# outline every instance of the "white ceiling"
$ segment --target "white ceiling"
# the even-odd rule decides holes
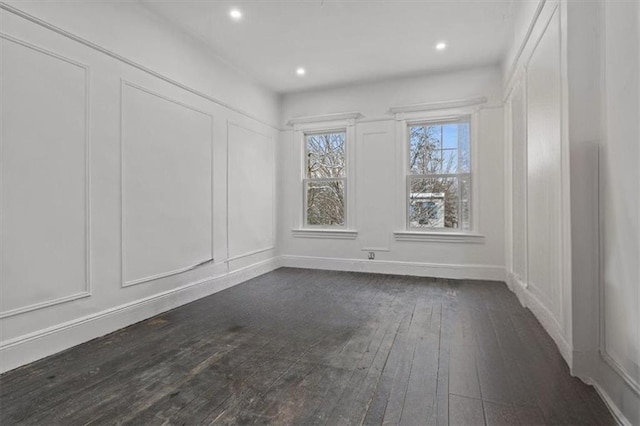
[[[498,63],[504,53],[512,28],[513,0],[274,0],[227,1],[223,0],[139,0],[149,9],[207,45],[215,55],[233,67],[261,82],[269,88],[282,93],[350,83]],[[229,12],[234,6],[242,11],[243,17],[238,23],[230,19]],[[433,48],[441,40],[448,44],[447,51],[439,52]],[[295,76],[297,66],[304,66],[308,73],[303,77]]]

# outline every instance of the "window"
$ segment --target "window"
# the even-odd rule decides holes
[[[454,229],[468,231],[471,227],[471,170],[470,147],[470,118],[466,117],[453,121],[414,123],[408,125],[409,156],[408,160],[407,193],[408,205],[407,212],[408,230],[423,230]]]
[[[304,199],[305,225],[321,227],[345,227],[345,189],[347,185],[346,162],[346,131],[333,131],[323,133],[305,134],[305,160]]]

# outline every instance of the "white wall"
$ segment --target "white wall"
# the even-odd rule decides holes
[[[603,10],[604,40],[604,95],[602,101],[604,112],[604,135],[600,150],[600,189],[601,259],[601,313],[600,355],[597,359],[594,378],[632,424],[640,423],[640,203],[640,176],[638,164],[640,156],[640,5],[636,2],[604,2]]]
[[[503,144],[500,70],[496,67],[474,69],[414,78],[285,95],[283,99],[283,124],[290,118],[359,111],[365,118],[356,119],[353,128],[354,140],[346,142],[353,144],[355,192],[347,195],[347,203],[354,198],[355,215],[348,227],[358,233],[354,239],[295,237],[291,231],[301,226],[302,196],[300,140],[293,129],[281,132],[279,149],[280,215],[278,249],[284,265],[463,278],[504,279],[504,228],[502,211],[503,201]],[[398,219],[399,202],[397,180],[404,181],[397,160],[402,148],[395,117],[387,113],[390,107],[395,106],[473,98],[484,95],[490,101],[479,109],[476,143],[476,191],[478,226],[477,232],[485,236],[483,243],[453,242],[397,241],[393,232],[404,230]],[[367,260],[368,251],[376,252],[375,260]]]
[[[484,67],[450,72],[444,72],[418,77],[390,80],[364,84],[352,84],[347,86],[286,94],[282,100],[281,126],[285,128],[290,118],[345,112],[359,112],[367,119],[393,119],[388,113],[390,107],[479,97],[484,96],[488,97],[488,104],[493,105],[501,102],[500,81],[495,67]]]
[[[535,21],[536,15],[540,12],[544,2],[539,0],[520,0],[512,3],[513,21],[511,34],[511,38],[509,42],[501,64],[505,74],[511,71],[515,62],[519,59],[523,47],[523,42],[528,39],[528,32],[533,29],[531,24]]]
[[[19,11],[0,10],[1,105],[2,119],[1,161],[2,269],[0,280],[0,362],[5,371],[219,290],[276,267],[275,256],[275,142],[278,132],[270,124],[278,117],[278,97],[220,65],[179,34],[171,33],[144,10],[133,4],[94,2],[86,4],[15,2],[37,18],[21,16]]]
[[[219,103],[272,126],[276,124],[279,110],[279,96],[260,85],[236,69],[215,59],[213,52],[199,41],[186,35],[162,19],[135,0],[47,0],[37,1],[7,0],[2,3],[10,5],[25,13],[58,27],[169,78],[213,98]]]
[[[532,27],[529,22],[521,22],[527,27],[526,31],[515,31],[517,35],[531,34],[524,46],[520,40],[514,39],[513,46],[522,46],[513,70],[507,69],[507,128],[509,173],[507,177],[508,242],[507,261],[508,280],[511,287],[534,313],[555,341],[567,362],[571,365],[572,349],[570,254],[565,237],[570,234],[570,222],[568,212],[569,191],[568,186],[569,173],[568,140],[566,136],[566,77],[563,70],[564,45],[561,35],[565,28],[563,11],[558,2],[547,2]]]
[[[556,342],[573,373],[595,386],[621,422],[636,425],[640,420],[638,384],[639,298],[638,294],[639,270],[638,198],[640,184],[638,172],[639,73],[638,2],[545,1],[531,15],[531,23],[521,22],[522,28],[513,34],[529,34],[525,41],[514,38],[510,52],[518,51],[513,46],[523,46],[512,67],[505,69],[507,156],[507,264],[509,283],[524,304],[530,308]]]

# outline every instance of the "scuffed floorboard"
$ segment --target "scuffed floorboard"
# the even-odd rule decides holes
[[[139,424],[330,424],[401,424],[405,425],[488,424],[528,425],[535,424],[616,424],[593,389],[572,377],[553,343],[528,310],[522,308],[503,283],[437,279],[282,268],[232,288],[0,376],[0,424],[76,425]]]

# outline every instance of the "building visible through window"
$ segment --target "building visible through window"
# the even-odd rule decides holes
[[[471,180],[470,145],[470,126],[468,117],[457,121],[419,123],[408,125],[409,138],[408,179],[408,228],[455,228],[468,231],[471,226]]]

